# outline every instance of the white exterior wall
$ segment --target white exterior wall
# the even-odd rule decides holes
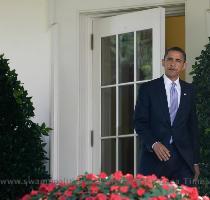
[[[208,42],[208,30],[210,19],[208,22],[207,17],[207,10],[210,9],[210,1],[208,0],[197,1],[195,0],[188,0],[186,6],[186,51],[187,55],[188,65],[186,72],[186,79],[190,82],[192,81],[192,77],[188,74],[191,70],[191,66],[195,63],[195,57],[199,56],[201,52],[201,51]]]
[[[47,1],[45,0],[20,0],[16,1],[12,0],[0,0],[0,54],[5,53],[5,58],[10,59],[10,65],[11,69],[15,69],[19,80],[24,83],[24,87],[32,98],[35,109],[35,122],[46,122],[49,126],[49,110],[50,102],[49,104],[50,84],[50,40],[48,28]]]

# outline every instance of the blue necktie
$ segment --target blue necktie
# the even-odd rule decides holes
[[[175,89],[176,84],[177,83],[173,82],[172,83],[170,91],[170,106],[169,110],[171,122],[171,126],[173,124],[176,114],[178,107],[178,94],[176,88]]]

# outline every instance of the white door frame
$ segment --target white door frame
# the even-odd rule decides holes
[[[79,112],[80,119],[79,120],[79,140],[78,148],[79,152],[78,167],[78,173],[82,173],[85,171],[92,172],[93,164],[93,159],[92,155],[93,153],[93,149],[91,146],[91,141],[92,119],[92,99],[93,101],[92,94],[92,53],[90,41],[91,36],[92,32],[92,22],[93,18],[106,17],[133,11],[142,10],[146,8],[150,8],[159,6],[163,6],[165,7],[169,5],[169,2],[161,5],[154,5],[147,6],[140,4],[139,8],[135,7],[112,8],[101,10],[87,11],[78,11],[79,17],[79,21],[80,27],[79,25],[80,39],[79,53],[80,83],[80,89],[79,93],[80,97]],[[183,0],[178,3],[176,3],[172,6],[180,5],[178,4],[184,5],[186,0]],[[173,13],[178,11],[170,10],[169,9],[168,14]]]

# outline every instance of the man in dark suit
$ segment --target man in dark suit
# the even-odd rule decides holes
[[[186,68],[186,54],[180,47],[172,47],[166,51],[162,64],[165,70],[165,74],[159,78],[142,84],[140,88],[135,109],[134,121],[136,133],[139,135],[142,143],[140,166],[139,173],[146,175],[155,174],[159,177],[164,176],[181,184],[192,185],[192,183],[198,180],[199,173],[199,138],[196,113],[195,100],[195,93],[193,85],[179,79],[179,75]]]

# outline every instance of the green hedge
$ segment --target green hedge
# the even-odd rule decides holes
[[[201,51],[201,55],[198,57],[196,59],[195,65],[193,65],[191,75],[193,75],[193,83],[195,86],[197,90],[197,107],[198,119],[200,131],[201,156],[201,176],[198,185],[200,192],[204,194],[210,194],[210,39],[209,37],[209,42],[205,47],[205,49]]]
[[[4,59],[4,55],[0,55],[0,199],[7,199],[12,200],[21,196],[26,192],[37,187],[43,179],[49,180],[49,175],[45,168],[45,164],[47,160],[46,153],[44,149],[45,144],[43,140],[43,135],[47,135],[50,130],[44,123],[41,125],[34,123],[31,119],[34,115],[34,107],[26,90],[24,90],[23,84],[18,80],[15,70],[10,70],[8,63],[8,59]]]

